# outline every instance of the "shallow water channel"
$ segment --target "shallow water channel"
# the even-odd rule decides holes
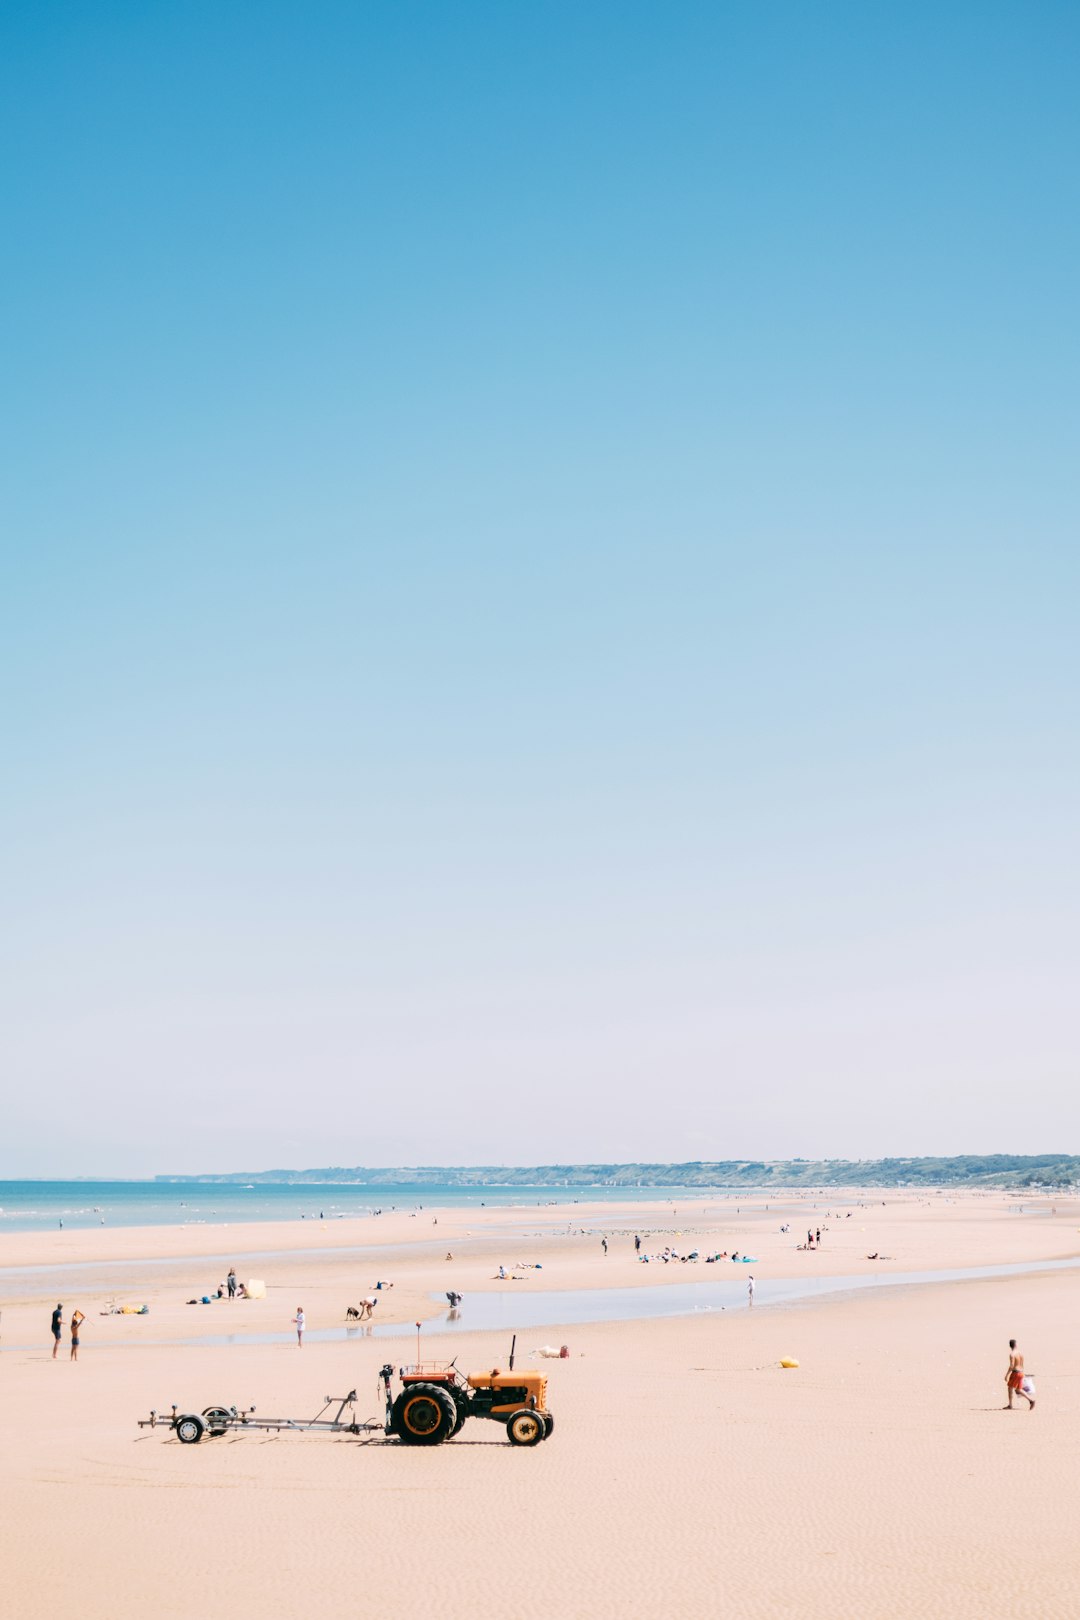
[[[424,1330],[443,1333],[489,1331],[517,1332],[525,1329],[682,1316],[747,1308],[747,1268],[740,1264],[735,1275],[656,1286],[527,1292],[526,1287],[507,1284],[504,1290],[470,1294],[456,1313],[447,1309],[425,1321]],[[891,1272],[806,1279],[756,1279],[755,1309],[814,1300],[819,1297],[901,1286],[934,1285],[1080,1268],[1080,1257],[932,1271]],[[416,1329],[411,1323],[377,1323],[308,1330],[304,1341],[332,1341],[411,1337]],[[185,1340],[148,1342],[216,1346],[289,1342],[296,1337],[291,1331],[259,1334],[209,1334]],[[431,1298],[442,1303],[445,1296],[433,1294]]]

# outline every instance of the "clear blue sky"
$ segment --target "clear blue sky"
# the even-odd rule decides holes
[[[1080,13],[1070,4],[7,5],[1,27],[3,491],[0,1077],[8,1091],[0,1174],[129,1173],[330,1163],[424,1163],[1077,1149],[1080,956],[1077,467],[1080,246]]]

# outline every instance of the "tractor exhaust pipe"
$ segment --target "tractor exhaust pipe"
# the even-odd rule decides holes
[[[516,1343],[516,1334],[513,1334],[508,1364],[510,1372],[514,1370],[515,1351]]]

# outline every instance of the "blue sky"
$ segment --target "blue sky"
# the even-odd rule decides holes
[[[15,1099],[3,1174],[131,1173],[298,1164],[638,1159],[1074,1148],[1077,1140],[1077,507],[1080,19],[1069,5],[134,6],[7,7],[0,27],[4,169],[2,598],[4,907],[0,1063]]]

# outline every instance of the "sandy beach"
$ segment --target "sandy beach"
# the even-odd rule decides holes
[[[2,1495],[8,1612],[28,1620],[77,1606],[82,1616],[287,1617],[304,1611],[493,1616],[1072,1616],[1080,1610],[1080,1562],[1075,1545],[1074,1439],[1080,1427],[1080,1345],[1073,1271],[1039,1272],[1036,1263],[1080,1254],[1080,1208],[1075,1201],[980,1194],[847,1192],[764,1199],[388,1213],[369,1221],[28,1234],[5,1239],[1,1369],[5,1444]],[[450,1445],[411,1449],[379,1436],[238,1435],[184,1448],[167,1431],[136,1428],[151,1407],[235,1404],[300,1416],[355,1386],[360,1417],[379,1417],[378,1366],[414,1357],[413,1321],[423,1319],[423,1355],[477,1370],[506,1364],[506,1334],[469,1331],[469,1310],[485,1295],[644,1288],[710,1283],[738,1272],[738,1304],[686,1316],[542,1326],[518,1338],[519,1365],[541,1344],[569,1344],[568,1359],[544,1362],[557,1432],[536,1450],[511,1449],[500,1426],[472,1421]],[[1030,1274],[871,1290],[770,1305],[770,1287],[786,1278],[904,1274],[1012,1263],[1034,1266]],[[1038,1382],[1037,1410],[1003,1411],[1008,1337],[1017,1336]],[[48,1312],[58,1300],[87,1312],[78,1364],[52,1359]],[[400,1325],[403,1337],[345,1336],[344,1311],[382,1279],[375,1323]],[[185,1304],[217,1286],[229,1264],[268,1283],[264,1300]],[[754,1266],[635,1260],[633,1234],[646,1252],[752,1253]],[[450,1333],[436,1297],[451,1286],[465,1295],[460,1328]],[[100,1316],[107,1299],[150,1305],[148,1316]],[[298,1350],[290,1320],[301,1303],[312,1335]],[[756,1306],[743,1301],[744,1274],[754,1270]],[[795,1248],[820,1226],[821,1248]]]

